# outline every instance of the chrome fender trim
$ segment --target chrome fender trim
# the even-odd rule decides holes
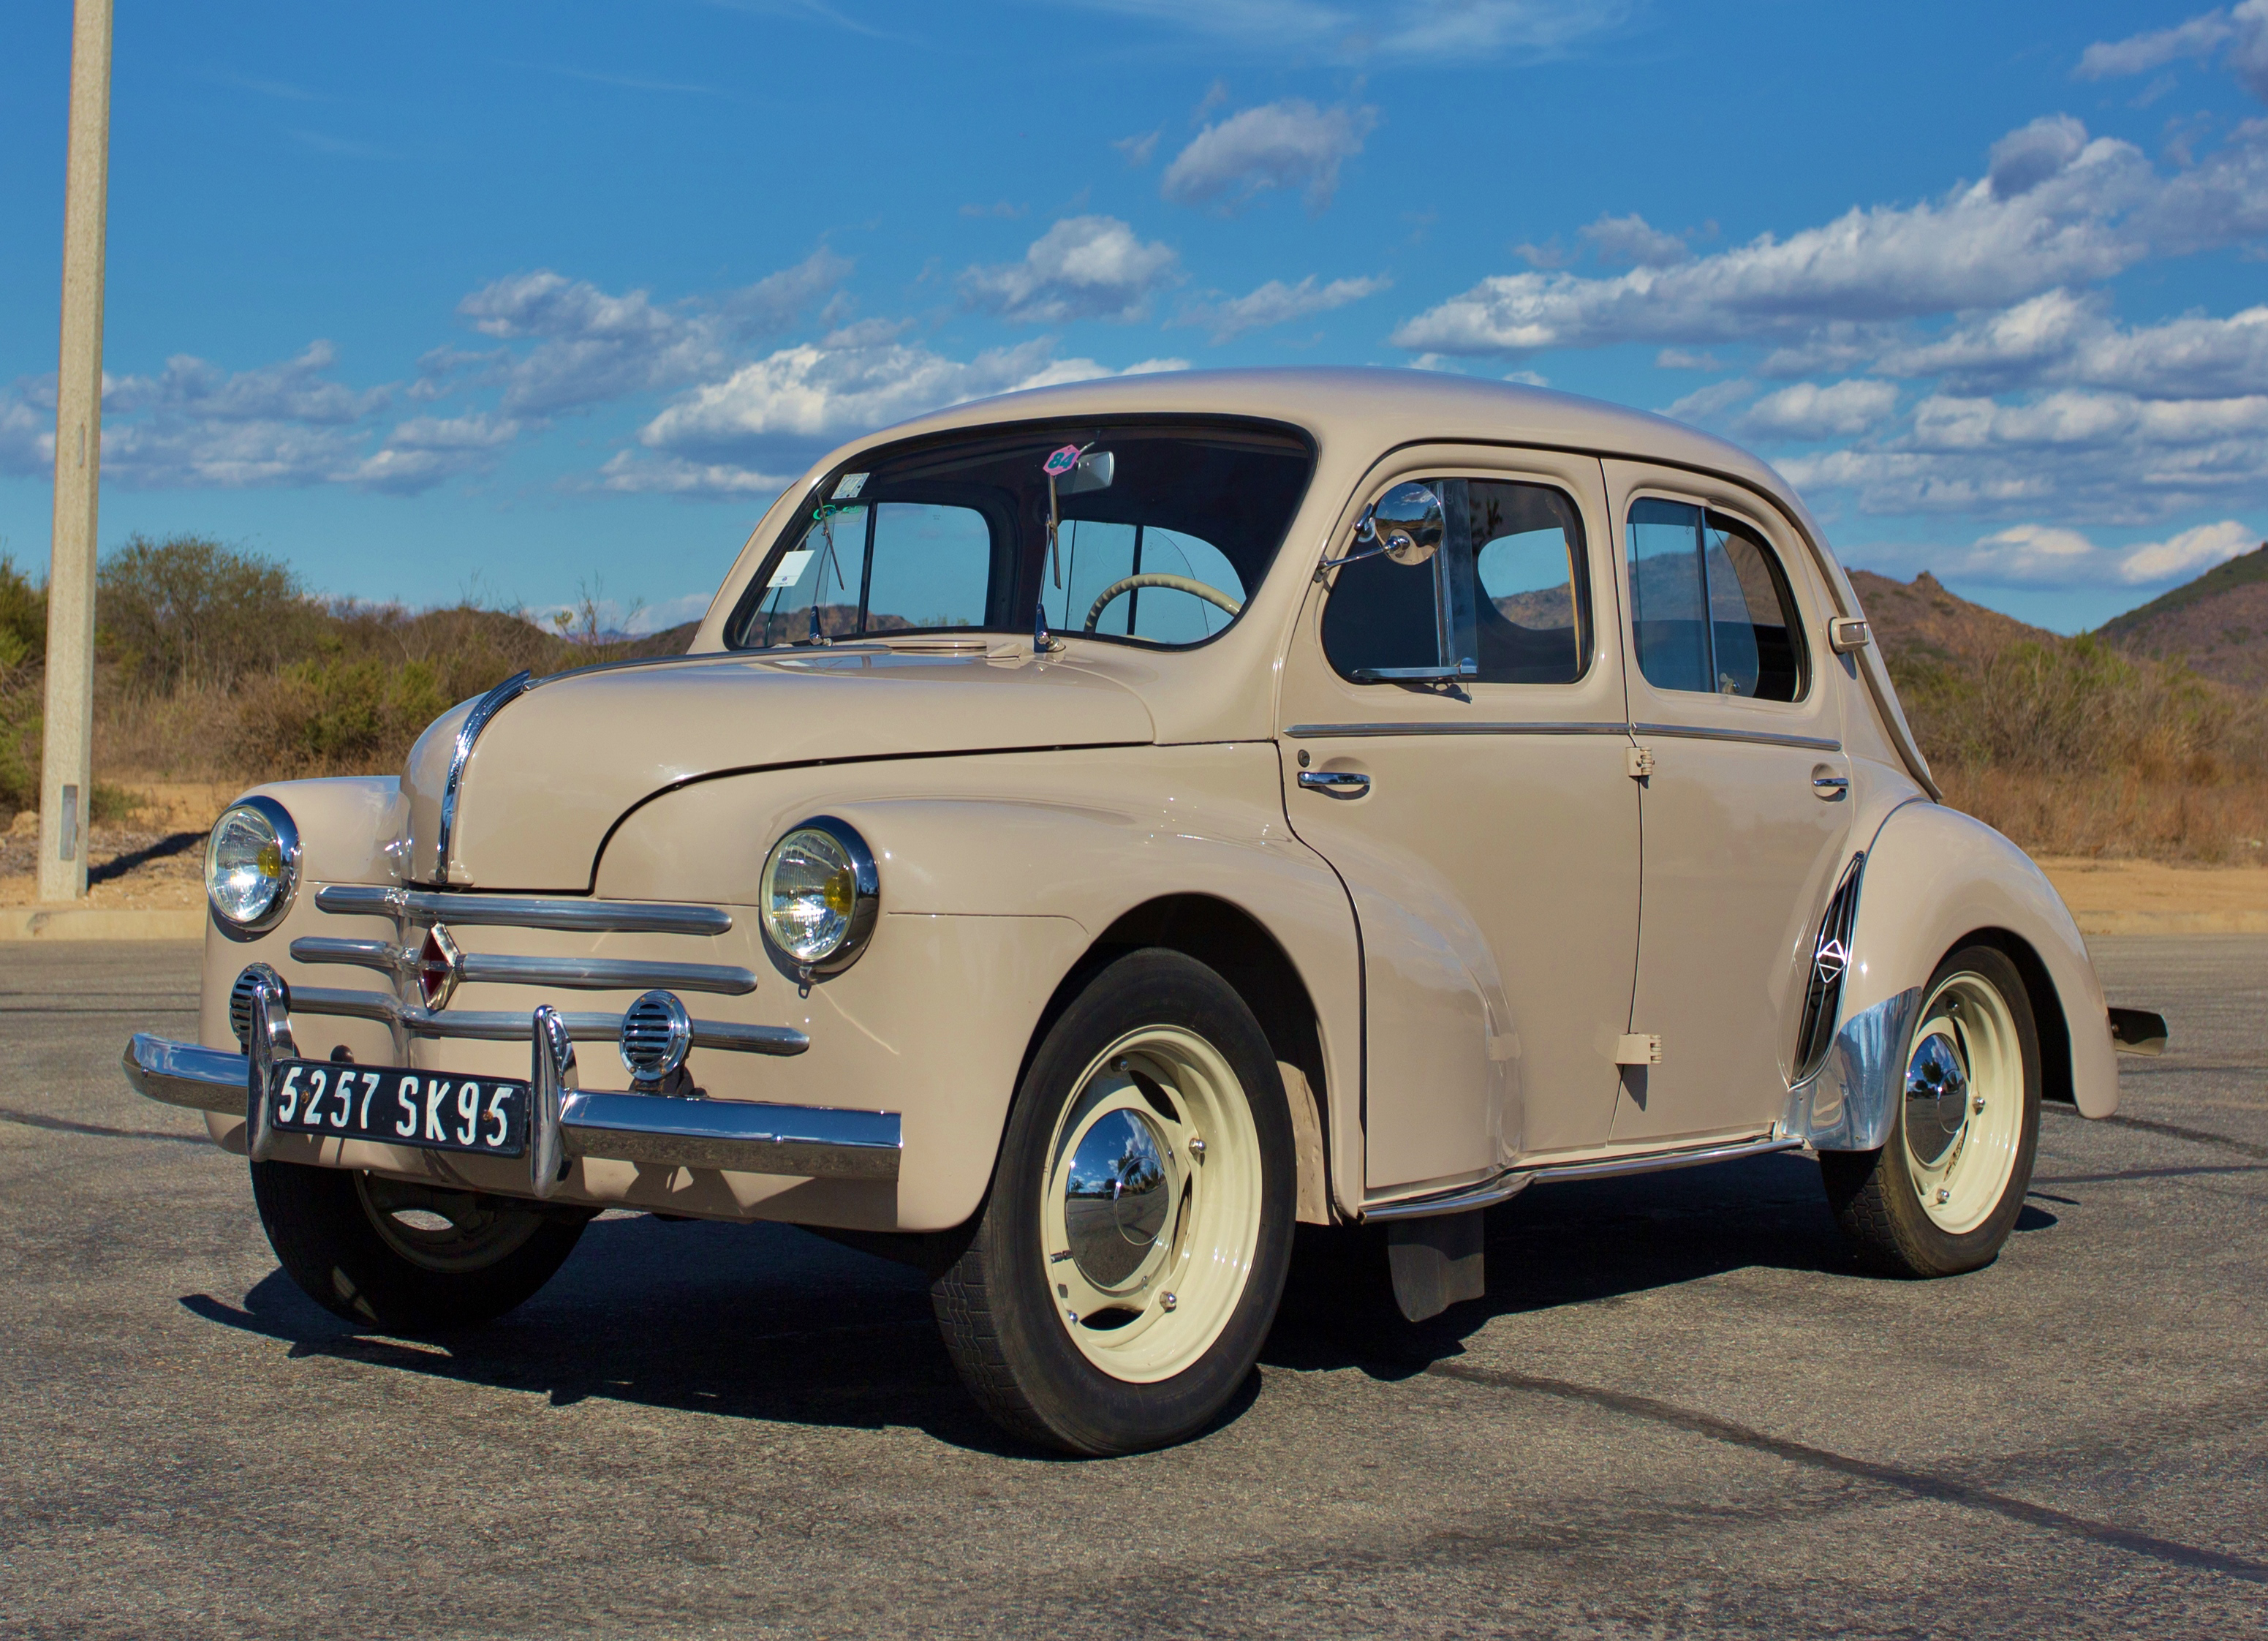
[[[1895,1124],[1904,1054],[1922,1004],[1923,988],[1913,986],[1843,1021],[1817,1069],[1791,1088],[1786,1129],[1816,1150],[1877,1150],[1888,1142]]]

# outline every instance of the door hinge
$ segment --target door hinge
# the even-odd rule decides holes
[[[1644,781],[1653,773],[1655,765],[1654,754],[1650,748],[1633,746],[1626,749],[1627,772],[1631,779]]]
[[[1659,1034],[1629,1033],[1621,1036],[1618,1040],[1615,1059],[1616,1065],[1632,1066],[1661,1064],[1662,1059],[1662,1039]]]

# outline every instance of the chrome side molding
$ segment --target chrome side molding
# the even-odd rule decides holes
[[[1461,1213],[1508,1200],[1533,1184],[1576,1181],[1660,1172],[1740,1159],[1801,1148],[1805,1140],[1777,1128],[1768,1134],[1734,1141],[1589,1160],[1535,1165],[1507,1170],[1488,1180],[1447,1193],[1365,1205],[1365,1221],[1392,1221]]]
[[[387,916],[397,923],[445,921],[454,925],[530,928],[575,932],[637,932],[713,935],[731,930],[733,915],[723,907],[688,904],[609,901],[572,897],[502,896],[364,884],[333,883],[317,890],[316,906],[328,913]]]
[[[1906,1050],[1923,1002],[1923,987],[1913,986],[1844,1020],[1817,1068],[1791,1088],[1786,1129],[1815,1149],[1862,1151],[1879,1149],[1889,1142],[1896,1120]]]
[[[564,1017],[546,1008],[519,1024],[515,1036],[532,1039],[532,1093],[526,1191],[540,1199],[555,1192],[565,1165],[577,1157],[627,1161],[654,1166],[718,1169],[784,1176],[889,1182],[898,1179],[903,1147],[900,1113],[575,1089],[572,1044],[559,1030]],[[125,1076],[135,1090],[159,1103],[261,1120],[250,1098],[256,1062],[271,1056],[232,1053],[136,1033],[122,1056]]]
[[[446,883],[449,880],[455,816],[462,778],[478,738],[494,715],[532,684],[534,674],[524,669],[494,686],[475,702],[460,725],[453,743],[439,802],[434,870],[436,880]]]
[[[572,989],[640,991],[659,988],[744,995],[757,989],[755,972],[742,966],[651,960],[538,957],[466,952],[457,963],[457,984],[523,984]],[[392,975],[407,976],[416,972],[419,954],[409,947],[379,941],[304,936],[293,940],[289,951],[295,961],[311,964],[339,964],[364,967]]]

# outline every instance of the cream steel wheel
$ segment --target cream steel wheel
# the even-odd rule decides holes
[[[1296,1179],[1289,1111],[1269,1039],[1240,995],[1213,970],[1179,952],[1143,949],[1097,971],[1041,1039],[1014,1097],[987,1199],[956,1261],[933,1284],[932,1297],[946,1344],[973,1397],[999,1423],[1024,1438],[1080,1454],[1104,1455],[1162,1446],[1199,1433],[1247,1381],[1274,1317],[1290,1259]]]
[[[1948,955],[1931,979],[1902,1067],[1893,1135],[1881,1152],[1822,1154],[1822,1175],[1838,1217],[1867,1262],[1890,1274],[1931,1277],[1975,1268],[1993,1260],[2014,1224],[2031,1174],[2037,1138],[2041,1074],[2036,1025],[2021,975],[2007,955],[1995,946],[1976,945]]]
[[[1219,1336],[1245,1290],[1259,1235],[1262,1186],[1257,1136],[1248,1097],[1223,1053],[1185,1029],[1160,1026],[1129,1033],[1090,1062],[1058,1123],[1043,1194],[1042,1248],[1064,1327],[1087,1361],[1116,1379],[1144,1384],[1169,1378],[1196,1363]]]

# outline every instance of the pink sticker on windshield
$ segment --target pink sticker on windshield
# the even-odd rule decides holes
[[[1078,463],[1082,453],[1078,447],[1066,446],[1051,454],[1045,462],[1043,470],[1049,477],[1059,477],[1071,471]]]

